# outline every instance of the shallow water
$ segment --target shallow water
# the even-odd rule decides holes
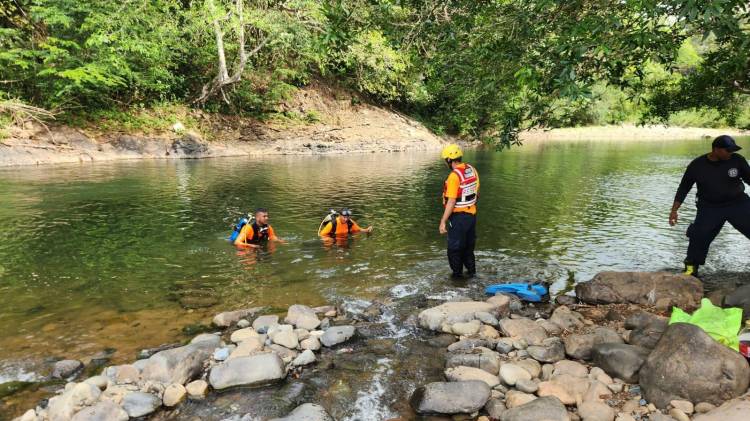
[[[131,361],[138,349],[186,339],[185,325],[209,322],[212,314],[235,307],[264,305],[279,313],[294,302],[315,305],[344,300],[355,307],[358,299],[402,299],[421,294],[436,296],[467,286],[473,290],[497,280],[543,280],[551,283],[553,292],[561,292],[603,270],[652,270],[680,268],[686,247],[684,230],[694,214],[692,195],[681,214],[680,226],[671,229],[665,221],[685,164],[706,149],[706,141],[632,143],[605,142],[539,143],[503,152],[471,151],[466,159],[478,168],[482,182],[477,249],[480,277],[465,283],[449,281],[443,238],[436,232],[441,210],[439,197],[446,170],[434,152],[322,157],[282,157],[258,161],[245,158],[190,161],[146,161],[0,170],[0,363],[0,383],[38,375],[29,360],[44,368],[48,357],[80,358],[87,362],[105,352],[112,362]],[[269,207],[273,228],[288,242],[258,253],[236,250],[225,242],[230,227],[240,213],[256,206]],[[382,402],[379,378],[387,378],[400,362],[387,355],[369,362],[371,377],[350,391],[350,411],[338,415],[355,419],[361,411],[380,413],[384,419],[399,412]],[[351,206],[360,225],[375,225],[375,232],[333,247],[316,239],[316,229],[328,207]],[[747,272],[750,242],[728,225],[713,245],[706,271]],[[387,326],[383,336],[407,342],[412,334],[400,327],[405,310],[379,321]]]

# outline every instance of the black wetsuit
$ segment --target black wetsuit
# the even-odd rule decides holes
[[[689,241],[686,263],[700,265],[704,264],[711,243],[719,233],[725,222],[729,223],[748,238],[750,238],[750,198],[745,192],[744,182],[750,184],[750,167],[744,157],[735,153],[727,161],[710,161],[706,155],[694,159],[688,166],[677,191],[675,201],[683,203],[693,184],[697,184],[697,214],[694,222],[688,227],[687,234]]]

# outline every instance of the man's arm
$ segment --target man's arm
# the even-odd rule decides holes
[[[444,234],[447,233],[446,225],[449,218],[453,212],[453,210],[457,201],[457,198],[448,198],[447,202],[440,222],[439,229],[440,234]]]
[[[677,222],[678,218],[678,214],[677,212],[686,198],[693,185],[695,184],[695,180],[692,174],[692,166],[689,165],[684,174],[678,187],[669,217],[669,225],[674,226]]]
[[[360,232],[362,231],[368,233],[372,232],[373,227],[372,226],[362,229],[356,222],[352,220],[352,225],[351,232],[354,233]]]

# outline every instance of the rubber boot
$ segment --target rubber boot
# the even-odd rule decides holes
[[[462,253],[459,249],[458,251],[448,250],[448,257],[449,265],[452,271],[452,277],[461,277],[463,269]]]
[[[476,272],[475,257],[473,253],[471,253],[466,256],[465,257],[464,265],[466,268],[467,272],[467,276],[472,277],[476,275]]]
[[[690,263],[685,263],[685,269],[683,273],[683,274],[688,275],[695,276],[693,277],[698,277],[698,273],[699,265]]]

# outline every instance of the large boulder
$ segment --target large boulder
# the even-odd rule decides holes
[[[71,421],[127,421],[129,417],[128,413],[115,403],[109,400],[102,400],[94,405],[83,409],[74,415]]]
[[[633,345],[641,346],[646,348],[653,349],[660,338],[668,326],[668,319],[642,311],[632,315],[626,319],[625,324],[626,329],[631,329],[628,342]]]
[[[550,396],[545,397],[541,397],[523,405],[503,411],[500,418],[501,421],[529,421],[533,420],[556,421],[569,421],[570,417],[564,405],[557,398]]]
[[[584,334],[572,334],[564,338],[565,352],[568,356],[578,359],[587,360],[591,359],[591,352],[594,346],[604,343],[624,343],[622,337],[615,331],[609,328],[603,327],[597,327],[592,332]]]
[[[458,414],[462,413],[469,414],[477,411],[483,407],[490,397],[490,388],[484,381],[476,381],[453,382],[436,382],[427,384],[416,389],[411,395],[410,404],[415,411],[420,414]]]
[[[313,309],[307,306],[295,304],[289,307],[285,322],[294,325],[299,328],[310,330],[316,329],[321,323]]]
[[[750,367],[742,355],[717,342],[697,326],[684,323],[676,323],[669,326],[641,369],[640,374],[640,383],[646,399],[660,408],[664,408],[673,400],[687,400],[693,402],[707,402],[718,405],[725,401],[739,396],[746,391],[750,382]]]
[[[594,304],[629,303],[656,306],[664,308],[675,306],[685,309],[692,309],[698,306],[703,295],[703,285],[697,278],[687,275],[664,272],[602,272],[594,276],[591,281],[579,284],[575,288],[577,297],[586,303]]]
[[[250,308],[220,313],[213,318],[213,324],[219,327],[228,327],[238,322],[239,320],[254,316],[257,313],[263,309],[262,307],[256,307],[254,308]]]
[[[75,413],[84,407],[93,404],[99,399],[101,392],[97,386],[87,383],[69,383],[66,387],[64,393],[50,398],[47,409],[49,420],[56,421],[69,420]]]
[[[498,318],[500,312],[500,304],[491,302],[463,301],[465,302],[447,302],[437,306],[421,311],[418,317],[420,326],[426,329],[437,331],[441,331],[444,324],[451,325],[455,323],[459,323],[468,322],[479,318],[475,313],[488,313]]]
[[[743,398],[733,399],[714,409],[704,414],[697,415],[694,419],[694,421],[747,421],[750,417],[750,396],[744,396]]]
[[[491,374],[498,375],[500,364],[500,358],[498,353],[494,352],[457,352],[448,354],[446,361],[446,368],[449,368],[461,366],[473,367],[481,369]]]
[[[149,380],[166,384],[178,383],[183,385],[189,381],[194,379],[200,375],[205,361],[209,359],[219,344],[217,341],[207,339],[181,347],[158,352],[149,358],[142,371],[141,376],[143,380]]]
[[[743,309],[745,318],[750,318],[750,284],[747,284],[735,289],[727,295],[724,299],[724,305],[732,307],[739,307]]]
[[[286,370],[285,365],[281,358],[274,353],[268,353],[230,359],[214,367],[209,374],[209,384],[215,389],[219,390],[239,385],[254,386],[268,384],[283,379],[286,375]]]
[[[322,406],[311,403],[306,403],[299,406],[286,416],[281,418],[275,418],[268,421],[335,421]]]
[[[625,344],[606,343],[594,346],[591,353],[593,364],[602,369],[609,375],[623,380],[628,383],[637,383],[639,371],[649,355],[649,350],[641,347]]]
[[[531,320],[526,318],[516,319],[512,319],[506,318],[499,321],[500,329],[504,335],[516,339],[524,339],[528,345],[540,345],[548,336],[546,331],[543,327]]]

